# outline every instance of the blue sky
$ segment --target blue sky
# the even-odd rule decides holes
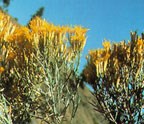
[[[43,17],[44,18],[48,21],[53,23],[57,25],[80,25],[89,29],[90,29],[87,34],[88,39],[82,56],[80,69],[84,68],[83,67],[86,63],[85,57],[89,50],[102,47],[102,40],[107,39],[113,42],[113,41],[117,41],[126,40],[130,39],[130,34],[129,36],[130,31],[134,31],[137,30],[139,34],[143,32],[144,32],[144,17],[143,13],[144,7],[144,0],[12,0],[10,5],[8,9],[10,14],[11,15],[18,18],[19,22],[19,23],[24,25],[27,23],[31,16],[39,7],[44,6],[45,8],[44,14]]]

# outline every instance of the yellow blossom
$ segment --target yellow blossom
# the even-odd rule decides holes
[[[13,51],[9,51],[7,59],[8,61],[12,60],[16,57],[16,53]]]
[[[6,14],[0,11],[0,40],[3,40],[7,41],[7,37],[11,34],[12,34],[15,29],[15,28],[17,25],[18,24],[14,23],[15,22],[11,20],[13,19],[9,18],[11,17]]]
[[[0,74],[4,72],[5,68],[4,70],[4,67],[0,66]]]
[[[144,45],[144,41],[140,38],[138,38],[136,46],[136,49],[139,54],[142,54]]]
[[[56,26],[55,29],[56,34],[57,33],[64,34],[68,32],[69,28],[66,26]]]
[[[49,23],[44,20],[43,21],[40,17],[36,17],[30,22],[29,26],[32,31],[32,32],[40,34],[51,32],[54,30],[55,30],[55,26],[54,25]]]
[[[77,50],[80,49],[78,50],[82,50],[84,46],[86,41],[86,37],[83,35],[74,35],[70,37],[70,42],[73,48]]]
[[[104,49],[99,49],[97,50],[91,50],[89,53],[89,54],[91,58],[91,62],[95,65],[96,69],[97,75],[100,73],[104,73],[106,70],[108,62],[108,60],[110,56],[110,52]]]
[[[14,34],[12,34],[7,38],[10,42],[13,41],[19,44],[19,45],[24,44],[25,44],[25,41],[30,41],[31,39],[31,35],[29,29],[26,27],[23,26],[21,27],[16,28],[14,32],[12,33]]]
[[[88,29],[84,28],[83,28],[80,26],[75,26],[74,28],[74,32],[77,34],[85,35]]]
[[[102,45],[103,45],[104,49],[109,50],[111,45],[110,46],[110,42],[108,41],[104,41]]]

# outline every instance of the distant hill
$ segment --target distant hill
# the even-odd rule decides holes
[[[81,102],[80,103],[76,114],[74,119],[73,119],[71,124],[108,124],[108,121],[106,121],[103,115],[98,112],[96,112],[93,108],[93,106],[88,102],[91,102],[94,98],[94,97],[88,89],[89,88],[84,87],[86,88],[82,89],[80,87],[79,92],[81,98]],[[68,121],[66,121],[61,124],[70,124],[70,122]],[[67,118],[69,114],[67,112]]]

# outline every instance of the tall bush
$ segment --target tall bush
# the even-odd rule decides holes
[[[119,43],[115,43],[111,44],[108,40],[103,42],[103,47],[105,48],[94,50],[90,50],[90,51],[87,57],[87,64],[83,71],[83,80],[89,83],[93,86],[94,90],[94,95],[97,101],[98,102],[94,101],[91,103],[95,106],[95,110],[96,110],[104,114],[106,118],[111,122],[109,123],[121,124],[123,123],[128,124],[132,124],[136,123],[138,124],[143,123],[144,117],[144,110],[143,112],[144,106],[144,51],[144,36],[142,33],[142,37],[138,36],[136,32],[132,32],[131,35],[131,41],[127,42],[123,41]]]
[[[17,124],[30,123],[33,118],[38,119],[42,122],[51,123],[59,123],[63,121],[67,110],[70,105],[72,105],[72,110],[71,117],[73,118],[75,113],[78,106],[79,98],[77,90],[79,84],[78,69],[79,61],[81,52],[85,44],[86,40],[86,36],[85,36],[87,29],[83,28],[79,26],[72,27],[66,26],[57,26],[46,21],[38,17],[33,18],[28,26],[22,26],[12,21],[9,16],[1,12],[0,13],[0,92],[7,100],[11,109],[10,116],[12,120],[12,123]]]

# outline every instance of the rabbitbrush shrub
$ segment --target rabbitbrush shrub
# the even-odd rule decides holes
[[[78,68],[80,56],[82,50],[85,44],[86,40],[86,36],[85,36],[87,29],[83,28],[79,26],[72,27],[64,26],[56,26],[38,17],[34,18],[27,27],[18,24],[11,21],[10,17],[0,11],[0,94],[4,97],[6,101],[3,105],[7,105],[6,110],[8,115],[5,116],[7,120],[10,120],[9,123],[17,124],[21,124],[30,123],[33,118],[38,119],[42,122],[49,123],[61,123],[64,119],[66,112],[70,105],[72,105],[72,110],[71,117],[73,118],[78,107],[79,97],[77,92],[77,88],[79,83],[78,72]],[[0,107],[2,107],[2,102]],[[0,109],[0,114],[2,111]],[[5,123],[5,120],[2,121]]]
[[[98,102],[94,101],[91,103],[95,106],[95,110],[96,110],[104,114],[106,118],[111,122],[109,123],[120,124],[142,124],[144,121],[144,37],[143,33],[141,37],[136,34],[136,32],[132,32],[134,33],[131,33],[131,41],[126,42],[124,41],[117,43],[110,44],[109,40],[104,42],[103,43],[104,48],[95,50],[90,50],[90,51],[87,57],[87,64],[84,70],[83,71],[83,80],[89,83],[93,86],[94,90],[94,95],[97,101]]]

